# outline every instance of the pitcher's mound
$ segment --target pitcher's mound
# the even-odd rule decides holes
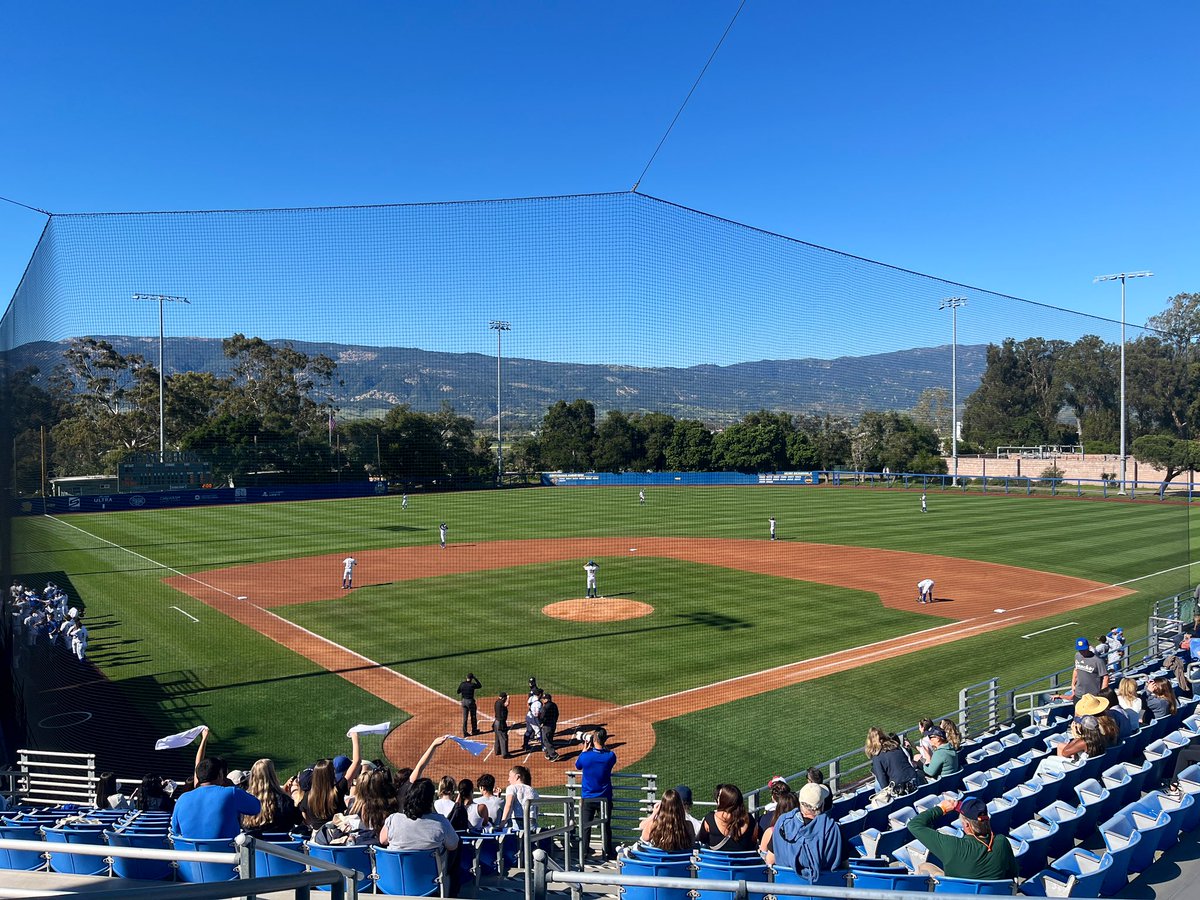
[[[584,622],[600,622],[617,621],[647,616],[653,612],[654,608],[648,604],[621,598],[581,598],[554,602],[543,607],[542,612],[551,617],[564,620]]]

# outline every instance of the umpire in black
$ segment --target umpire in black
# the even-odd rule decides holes
[[[558,706],[549,693],[544,693],[540,716],[540,733],[543,750],[547,760],[556,762],[559,758],[555,745],[554,740],[560,713]]]
[[[463,737],[480,734],[477,719],[477,706],[474,693],[481,688],[482,684],[473,673],[468,673],[465,680],[461,682],[456,691],[461,696],[462,716],[462,729]],[[468,717],[469,718],[472,731],[468,732]]]

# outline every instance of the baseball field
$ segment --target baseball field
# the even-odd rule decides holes
[[[391,721],[391,735],[364,738],[365,753],[410,765],[432,736],[458,731],[460,712],[453,690],[469,670],[482,681],[480,726],[488,743],[492,700],[499,689],[513,693],[512,723],[520,723],[529,676],[557,696],[568,735],[575,724],[606,724],[623,768],[693,785],[701,794],[723,780],[751,787],[860,745],[869,724],[898,728],[957,706],[958,689],[996,675],[1006,687],[1069,664],[1077,635],[1097,636],[1120,624],[1131,638],[1144,634],[1150,603],[1190,584],[1189,509],[1175,504],[929,492],[929,513],[921,514],[919,492],[880,488],[765,487],[649,488],[644,506],[630,488],[548,488],[412,496],[406,511],[398,497],[21,519],[14,524],[14,568],[32,584],[54,579],[85,607],[94,669],[58,663],[41,647],[21,651],[31,735],[42,748],[92,749],[121,774],[187,771],[190,750],[152,751],[155,738],[203,723],[212,728],[212,746],[238,767],[271,756],[284,772],[348,750],[347,727]],[[434,774],[502,773],[508,764],[447,746],[434,761]],[[536,757],[531,760],[539,784],[561,783],[564,766]],[[584,562],[598,562],[600,599],[585,601]],[[933,577],[937,603],[917,605],[916,581]],[[358,559],[353,590],[339,587],[345,556]],[[448,547],[437,546],[440,522],[448,524]],[[778,541],[767,539],[770,516],[778,521]]]

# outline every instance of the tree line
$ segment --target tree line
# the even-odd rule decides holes
[[[962,422],[963,452],[989,452],[1002,445],[1082,444],[1087,453],[1118,453],[1119,444],[1121,380],[1120,373],[1120,344],[1108,342],[1095,335],[1086,335],[1073,342],[1033,337],[1024,340],[1008,339],[988,347],[986,365],[979,388],[966,399]],[[1169,298],[1166,310],[1148,320],[1148,332],[1127,343],[1125,348],[1127,449],[1140,461],[1167,469],[1167,482],[1186,470],[1200,466],[1200,445],[1190,437],[1200,409],[1200,293],[1182,293]]]
[[[338,382],[336,362],[322,354],[312,355],[237,333],[222,342],[228,373],[184,372],[166,375],[164,418],[167,450],[191,451],[211,465],[214,485],[344,480],[378,477],[410,484],[434,484],[447,487],[495,480],[495,439],[447,404],[432,414],[397,405],[379,419],[337,420],[333,394]],[[868,411],[857,420],[759,410],[717,431],[701,420],[611,410],[600,420],[592,403],[583,399],[551,404],[535,432],[505,436],[505,470],[510,476],[530,478],[542,471],[700,471],[720,469],[750,472],[847,468],[935,473],[947,471],[939,453],[944,435],[937,422],[946,407],[945,391],[931,391],[910,414]],[[87,337],[70,340],[59,365],[44,378],[35,366],[11,373],[4,381],[10,439],[3,442],[4,470],[20,493],[39,492],[44,458],[49,477],[115,473],[121,461],[159,449],[159,372],[141,354],[120,352],[108,341]]]

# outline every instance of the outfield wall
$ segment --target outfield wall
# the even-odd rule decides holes
[[[783,483],[794,484],[819,484],[820,472],[791,472],[750,474],[732,471],[714,472],[648,472],[644,473],[628,472],[619,473],[599,472],[577,473],[547,472],[541,473],[541,483],[545,486],[716,486]]]
[[[357,481],[339,483],[286,486],[223,488],[202,490],[100,494],[93,496],[67,496],[23,499],[12,504],[13,515],[35,515],[189,507],[251,503],[353,498],[387,494],[386,482]]]

